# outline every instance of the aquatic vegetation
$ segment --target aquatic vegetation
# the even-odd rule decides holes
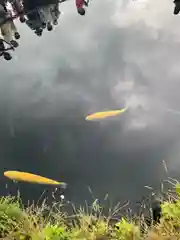
[[[48,240],[68,240],[72,239],[70,237],[70,233],[67,231],[66,226],[61,226],[56,224],[54,225],[48,223],[44,228],[43,231],[43,239]]]
[[[141,226],[139,222],[124,216],[116,220],[115,224],[110,221],[110,216],[104,216],[102,207],[97,199],[93,202],[91,206],[86,206],[79,209],[74,208],[74,215],[68,216],[67,212],[63,212],[62,203],[54,202],[51,208],[46,205],[45,201],[39,206],[32,205],[25,208],[23,207],[19,198],[9,196],[0,198],[0,238],[7,239],[16,239],[47,240],[171,240],[169,239],[180,240],[180,198],[179,185],[176,185],[176,195],[173,201],[169,200],[165,201],[161,204],[162,212],[162,216],[158,224],[147,226],[146,231],[142,231]]]
[[[139,226],[137,226],[134,224],[129,222],[124,218],[122,218],[121,221],[118,222],[115,226],[115,233],[116,239],[122,240],[131,239],[140,239],[140,230]]]

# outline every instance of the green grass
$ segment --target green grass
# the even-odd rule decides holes
[[[102,240],[170,240],[180,240],[180,184],[175,184],[175,191],[171,198],[168,192],[166,199],[162,205],[163,215],[160,224],[148,227],[145,223],[143,216],[137,216],[134,218],[129,219],[125,217],[115,223],[110,220],[113,214],[118,212],[121,208],[119,206],[114,209],[114,213],[111,209],[109,216],[103,216],[103,207],[99,205],[97,201],[93,202],[92,206],[74,210],[74,216],[68,216],[63,210],[63,202],[55,202],[51,208],[46,205],[45,200],[42,204],[41,207],[39,207],[32,205],[25,208],[21,203],[20,198],[9,196],[0,198],[0,238],[4,239],[31,240]],[[142,232],[142,225],[144,231]]]

